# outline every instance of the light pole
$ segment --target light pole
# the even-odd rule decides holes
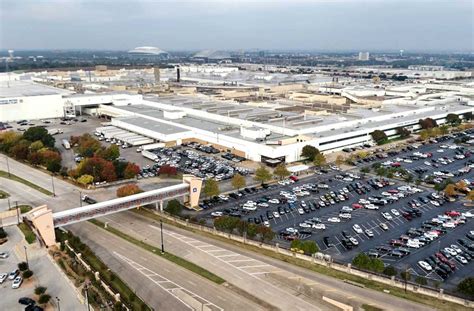
[[[164,254],[164,248],[163,233],[163,224],[162,220],[160,220],[160,224],[161,240],[161,253]]]
[[[27,267],[29,270],[29,264],[27,252],[27,247],[25,246],[24,245],[25,255]]]
[[[88,283],[86,283],[85,286],[85,291],[87,310],[90,311],[90,308],[88,296]]]
[[[75,192],[76,190],[79,194],[80,207],[82,207],[82,191],[80,190],[74,189]]]
[[[60,308],[60,298],[59,297],[55,297],[57,301],[58,307],[58,311],[62,310]]]
[[[56,195],[55,192],[54,179],[53,175],[51,175],[52,187],[53,197],[57,196]]]

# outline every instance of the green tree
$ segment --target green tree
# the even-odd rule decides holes
[[[415,282],[418,284],[423,285],[427,285],[427,281],[425,277],[419,276],[418,276],[415,278]]]
[[[408,173],[407,175],[406,173],[404,179],[406,183],[411,184],[409,183],[413,182],[414,178],[413,175]]]
[[[317,167],[321,167],[325,165],[326,163],[326,159],[323,153],[318,153],[315,157],[313,161],[313,164]]]
[[[419,120],[419,124],[422,129],[428,129],[433,128],[438,126],[436,121],[434,119],[430,118],[424,118],[426,119],[421,119]]]
[[[302,243],[302,250],[303,250],[305,254],[312,255],[318,252],[319,250],[319,249],[315,241],[311,240],[307,240]]]
[[[307,145],[302,148],[301,158],[305,158],[309,161],[313,161],[316,155],[320,153],[320,152],[316,147],[309,145]]]
[[[439,127],[440,133],[442,135],[447,135],[449,132],[449,127],[447,125],[443,125]]]
[[[463,114],[463,118],[467,121],[469,121],[473,119],[473,112],[467,112]]]
[[[183,209],[183,207],[181,203],[178,200],[174,199],[169,201],[168,202],[165,208],[163,209],[167,212],[173,215],[180,215]]]
[[[273,174],[279,178],[280,180],[286,177],[290,176],[291,173],[288,170],[284,164],[279,164],[274,170]]]
[[[232,177],[231,182],[233,188],[238,190],[245,187],[246,186],[246,182],[245,177],[239,174],[236,174]]]
[[[393,276],[397,275],[397,271],[396,268],[391,265],[390,265],[386,267],[385,267],[383,271],[383,275],[384,274],[388,276]]]
[[[44,148],[44,145],[41,140],[38,140],[36,141],[32,143],[31,142],[30,148],[30,152],[34,152],[38,151],[43,148]]]
[[[275,232],[271,230],[271,228],[260,225],[259,227],[258,225],[258,233],[262,242],[269,242],[274,239],[275,235]]]
[[[84,186],[91,184],[94,180],[94,177],[90,175],[85,174],[85,175],[80,176],[77,180],[78,183],[83,185]]]
[[[205,181],[205,183],[203,189],[204,194],[208,197],[211,197],[219,195],[220,193],[218,182],[214,179],[209,179]]]
[[[35,294],[39,296],[45,293],[47,289],[46,287],[42,286],[37,286],[34,291]]]
[[[99,153],[100,156],[109,161],[113,161],[120,157],[120,150],[118,146],[119,145],[112,144],[107,148],[103,150],[103,151]]]
[[[364,269],[368,269],[370,264],[370,257],[364,253],[360,253],[356,255],[352,261],[352,265],[356,267]]]
[[[461,122],[461,120],[458,115],[453,113],[449,113],[446,117],[446,122],[453,126],[459,125]]]
[[[296,250],[301,250],[302,248],[302,241],[301,241],[298,239],[294,239],[290,244],[290,248]]]
[[[400,277],[403,279],[401,280],[408,281],[411,279],[411,275],[409,271],[403,271],[401,272],[400,273]]]
[[[50,301],[51,297],[50,295],[46,294],[41,294],[38,300],[39,305],[40,304],[46,304]]]
[[[464,279],[458,284],[457,289],[460,292],[470,297],[470,298],[474,298],[474,277],[468,277]]]
[[[375,130],[370,134],[375,142],[379,145],[381,145],[387,142],[388,139],[387,136],[384,131],[379,130]]]
[[[20,271],[24,271],[28,270],[28,264],[25,262],[22,262],[18,263],[18,268]]]
[[[271,174],[269,170],[267,169],[262,165],[256,170],[254,179],[257,181],[261,182],[261,184],[263,184],[267,181],[271,180],[272,175]]]
[[[28,270],[23,271],[22,276],[24,279],[28,279],[33,276],[33,271],[32,271],[28,269]]]
[[[46,128],[42,127],[30,127],[30,128],[26,130],[23,134],[23,138],[31,142],[40,141],[42,142],[44,146],[48,147],[53,148],[55,144],[55,138],[51,135],[48,132]]]
[[[370,167],[366,167],[368,166],[361,168],[361,172],[364,173],[369,173],[370,171]]]
[[[398,127],[396,130],[396,134],[401,138],[403,139],[409,137],[411,133],[409,130],[404,127]]]

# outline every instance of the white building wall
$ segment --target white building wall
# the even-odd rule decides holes
[[[11,122],[21,120],[32,120],[64,117],[64,102],[61,95],[44,95],[42,96],[34,96],[22,97],[8,98],[8,100],[16,100],[18,103],[6,104],[0,104],[0,122]],[[1,100],[7,100],[5,97]]]

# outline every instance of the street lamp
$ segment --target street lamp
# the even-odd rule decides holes
[[[82,207],[82,191],[81,190],[73,189],[73,190],[78,192],[79,194],[80,207]]]
[[[58,311],[62,310],[60,308],[60,298],[59,297],[55,297],[57,301],[58,307]]]
[[[25,246],[24,245],[25,255],[27,267],[29,270],[29,264],[27,252],[27,247]]]
[[[8,156],[4,157],[6,158],[7,170],[9,179],[11,177],[9,165],[9,160]]]
[[[56,195],[55,192],[54,179],[53,175],[51,175],[52,187],[53,197],[57,196]]]
[[[161,219],[160,220],[160,224],[161,240],[161,253],[164,254],[164,248],[163,233],[163,223]]]

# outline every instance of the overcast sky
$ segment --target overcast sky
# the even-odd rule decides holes
[[[407,51],[459,51],[470,52],[474,51],[473,36],[473,0],[270,0],[224,0],[204,1],[190,0],[186,1],[102,0],[93,1],[71,0],[0,0],[0,49],[94,49],[127,50],[137,46],[155,46],[167,50],[228,49],[266,49],[339,51],[350,50],[386,51],[403,49]]]

